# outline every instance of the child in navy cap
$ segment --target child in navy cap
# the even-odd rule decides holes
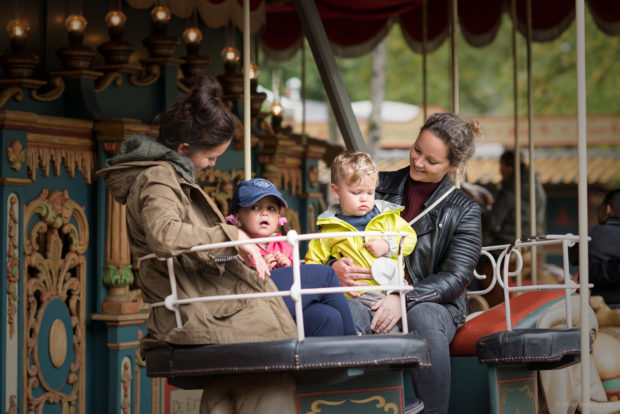
[[[246,232],[251,238],[262,238],[281,235],[276,230],[287,222],[285,218],[280,216],[280,208],[288,206],[282,195],[272,183],[262,178],[255,178],[240,183],[233,195],[231,209],[233,214],[227,217],[227,222],[236,225]],[[292,246],[285,241],[257,244],[269,269],[280,268],[292,265]]]
[[[246,232],[250,238],[263,238],[279,235],[277,228],[286,224],[286,219],[279,215],[280,208],[288,206],[282,195],[272,183],[261,177],[241,182],[233,194],[231,206],[232,214],[225,218],[227,222],[236,225]],[[304,328],[306,336],[325,336],[354,335],[355,331],[352,317],[344,295],[340,293],[334,294],[302,294],[302,305],[304,312]],[[257,244],[271,272],[271,278],[280,291],[290,290],[292,282],[292,273],[288,267],[292,265],[292,246],[285,241]],[[306,289],[341,286],[336,275],[331,267],[324,265],[311,264],[300,266],[301,287]],[[295,317],[295,303],[286,295],[283,299],[291,314]],[[333,322],[339,320],[343,324],[338,326]]]

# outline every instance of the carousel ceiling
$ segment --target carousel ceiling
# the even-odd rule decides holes
[[[423,52],[423,0],[316,0],[317,7],[329,38],[336,54],[343,56],[357,56],[368,52],[383,38],[392,24],[399,24],[410,47],[417,52]],[[250,0],[251,16],[251,32],[259,34],[263,50],[273,59],[283,60],[292,56],[301,45],[302,29],[292,0]],[[474,46],[480,47],[490,43],[497,33],[504,13],[510,13],[511,0],[458,0],[458,14],[460,31],[467,42]],[[538,1],[532,0],[532,39],[538,42],[549,41],[560,35],[572,23],[575,13],[575,0],[552,0]],[[168,5],[177,17],[188,18],[195,10],[209,27],[222,27],[231,21],[241,29],[243,17],[242,0],[168,0]],[[428,20],[426,50],[433,51],[448,37],[450,0],[428,0],[426,4]],[[620,35],[620,0],[587,0],[587,4],[598,28],[609,35]],[[523,35],[526,31],[526,12],[527,0],[516,0],[518,29]],[[133,8],[149,8],[156,4],[158,0],[126,0]]]

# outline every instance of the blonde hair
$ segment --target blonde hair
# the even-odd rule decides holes
[[[350,185],[358,183],[364,176],[374,176],[377,185],[378,183],[378,169],[368,153],[361,151],[344,151],[335,158],[331,166],[331,183],[337,185],[343,182]]]

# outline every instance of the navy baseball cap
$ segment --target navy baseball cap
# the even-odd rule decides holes
[[[236,212],[241,207],[249,207],[261,199],[267,196],[274,196],[279,202],[281,207],[288,207],[288,206],[282,195],[272,183],[267,180],[260,178],[254,178],[254,179],[243,181],[239,185],[233,195],[231,204],[232,212]]]

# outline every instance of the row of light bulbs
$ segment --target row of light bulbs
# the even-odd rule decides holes
[[[30,28],[26,20],[22,19],[11,19],[7,26],[7,31],[11,39],[25,39]],[[64,24],[68,32],[83,33],[87,25],[87,20],[80,14],[71,14],[65,20]],[[105,22],[108,28],[116,27],[123,28],[127,19],[124,13],[119,10],[112,10],[107,13],[105,17]],[[171,18],[171,12],[169,8],[165,6],[160,5],[153,7],[150,14],[153,21],[157,23],[167,23]],[[186,44],[199,44],[202,40],[202,32],[196,27],[189,27],[183,32],[182,37]],[[236,64],[239,60],[239,50],[233,46],[227,46],[220,52],[225,62]],[[255,80],[258,76],[258,66],[252,62],[250,65],[250,78]]]

